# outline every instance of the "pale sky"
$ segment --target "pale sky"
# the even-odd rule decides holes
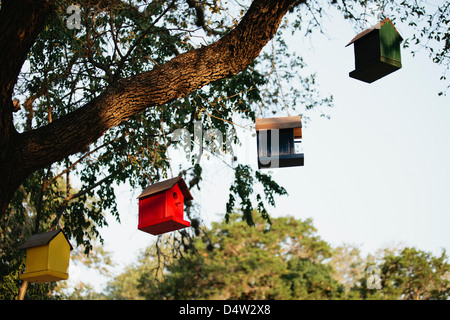
[[[408,49],[402,51],[403,68],[371,84],[349,78],[348,73],[354,69],[353,47],[344,47],[356,34],[350,23],[339,18],[325,23],[324,27],[329,37],[317,34],[309,41],[292,43],[292,49],[303,55],[310,68],[317,71],[319,88],[323,94],[334,94],[335,108],[327,110],[332,119],[320,118],[319,112],[310,114],[312,119],[302,131],[306,166],[272,170],[274,179],[288,190],[289,196],[277,198],[277,207],[268,211],[272,216],[291,215],[301,219],[312,218],[319,235],[333,246],[349,243],[359,245],[364,253],[374,253],[377,249],[394,245],[404,245],[439,254],[444,247],[450,253],[450,97],[438,97],[438,93],[448,84],[439,80],[444,68],[433,64],[424,52],[412,57]],[[140,249],[152,244],[156,237],[137,230],[137,196],[141,190],[132,191],[124,186],[117,189],[119,211],[122,223],[118,224],[109,218],[110,227],[102,231],[106,249],[112,252],[118,268],[134,262]],[[205,176],[201,191],[191,190],[195,202],[201,206],[201,217],[207,223],[222,219],[233,172],[217,161],[204,168]],[[249,130],[241,134],[244,145],[238,156],[239,162],[256,168],[256,141]],[[104,279],[72,265],[70,278],[86,280],[91,279],[97,288],[105,286]],[[406,25],[395,25],[405,39],[411,33]]]

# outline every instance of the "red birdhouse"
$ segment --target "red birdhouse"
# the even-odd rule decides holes
[[[184,207],[184,201],[194,200],[185,182],[181,177],[177,177],[154,184],[146,188],[139,197],[139,218],[138,229],[151,234],[157,235],[191,226],[190,222],[183,219]]]

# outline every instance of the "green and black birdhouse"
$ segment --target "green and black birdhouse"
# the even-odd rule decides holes
[[[373,82],[401,68],[402,67],[401,58],[401,42],[403,39],[389,18],[388,18],[355,36],[347,46],[354,43],[355,63],[355,70],[350,72],[349,76],[356,79],[369,83]]]

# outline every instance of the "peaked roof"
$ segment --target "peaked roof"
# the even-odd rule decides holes
[[[154,194],[162,192],[167,190],[173,187],[174,187],[177,183],[183,195],[185,200],[193,200],[193,198],[185,182],[181,176],[178,176],[178,177],[162,181],[149,186],[138,196],[138,199],[150,196]]]
[[[49,243],[50,243],[61,231],[69,244],[71,250],[73,249],[65,234],[63,233],[61,229],[57,229],[59,230],[50,231],[45,233],[37,234],[31,236],[18,248],[21,249],[25,249],[38,246],[45,245]]]
[[[384,24],[388,22],[392,25],[399,35],[402,40],[404,40],[403,39],[398,31],[395,27],[391,20],[388,18],[386,18],[386,19],[378,23],[355,36],[346,46],[346,47],[350,45],[361,38],[370,33],[376,30],[379,30]]]

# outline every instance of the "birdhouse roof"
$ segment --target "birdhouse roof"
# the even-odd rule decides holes
[[[51,231],[45,233],[37,234],[33,235],[26,240],[19,248],[20,249],[27,249],[33,247],[40,246],[48,244],[49,244],[61,231],[64,236],[66,240],[69,244],[71,250],[73,249],[65,234],[63,233],[61,229],[57,230]]]
[[[138,196],[138,200],[139,199],[153,195],[170,189],[176,185],[177,183],[183,195],[185,200],[193,200],[193,198],[185,182],[181,176],[178,177],[162,181],[149,186]]]
[[[260,130],[267,129],[265,130],[276,129],[302,128],[301,117],[302,116],[293,116],[291,117],[284,117],[270,118],[266,118],[256,119],[255,124],[255,128],[256,130]]]
[[[391,20],[388,18],[386,18],[386,19],[369,28],[355,36],[346,46],[346,47],[350,45],[363,37],[368,34],[376,30],[378,30],[386,23],[390,23],[394,28],[397,32],[402,40],[404,40],[403,39],[398,31],[395,27]]]

